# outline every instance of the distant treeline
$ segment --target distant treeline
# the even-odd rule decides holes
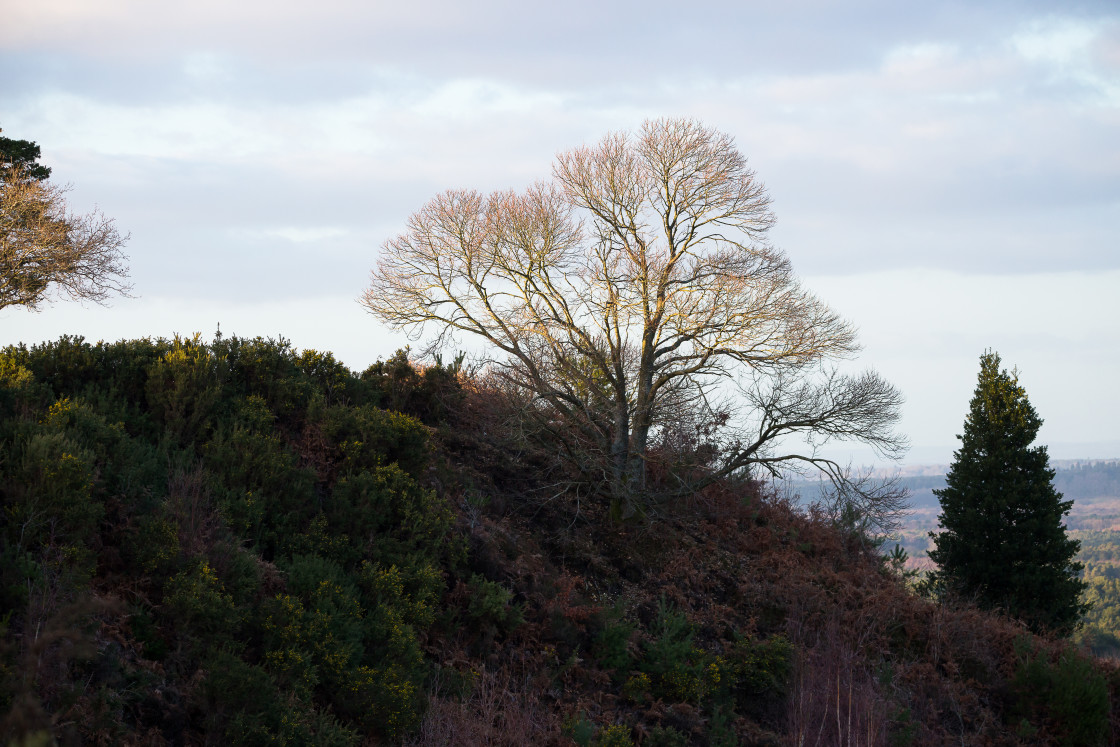
[[[1120,498],[1120,460],[1115,461],[1098,462],[1057,469],[1054,480],[1055,487],[1067,499],[1078,501],[1087,501],[1103,498]],[[900,478],[900,484],[911,491],[911,500],[914,508],[936,507],[938,503],[933,491],[946,485],[944,475],[926,475]]]
[[[1081,500],[1110,497],[1120,497],[1120,461],[1081,465],[1066,469],[1057,470],[1054,482],[1056,487],[1068,499]]]

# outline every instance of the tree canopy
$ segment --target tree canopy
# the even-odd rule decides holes
[[[821,456],[818,447],[831,439],[854,439],[896,456],[905,443],[893,430],[901,399],[897,391],[872,371],[852,376],[838,373],[832,364],[857,352],[855,329],[800,285],[785,254],[765,241],[774,220],[769,195],[730,136],[686,118],[645,121],[639,133],[617,133],[557,156],[552,178],[518,192],[446,191],[411,216],[404,233],[386,242],[361,303],[389,326],[429,338],[431,352],[462,332],[481,337],[497,352],[490,361],[498,374],[532,403],[527,409],[586,473],[607,488],[623,514],[635,509],[653,463],[667,460],[682,492],[731,473],[761,470],[776,473],[792,465],[814,465],[848,485],[843,466]],[[810,441],[806,448],[782,446],[789,437]]]
[[[18,140],[0,136],[0,173],[6,174],[14,167],[20,169],[20,173],[23,177],[41,181],[48,178],[51,173],[51,169],[38,163],[41,153],[40,147],[34,141]]]
[[[945,488],[934,491],[941,502],[940,533],[932,534],[936,548],[928,554],[940,566],[932,578],[946,591],[974,598],[984,607],[1003,609],[1037,631],[1047,629],[1068,634],[1086,611],[1079,598],[1086,585],[1077,577],[1082,565],[1073,561],[1080,543],[1067,537],[1063,519],[1074,505],[1055,490],[1046,446],[1032,446],[1042,422],[1015,374],[1000,369],[1000,357],[992,351],[982,354],[979,379]]]
[[[120,233],[113,220],[96,211],[83,215],[70,212],[65,196],[70,187],[54,185],[48,180],[50,169],[36,163],[41,149],[33,142],[0,138],[0,309],[17,304],[33,310],[54,293],[74,299],[104,303],[113,293],[126,294],[132,289],[125,279],[129,270],[122,250],[129,237]]]

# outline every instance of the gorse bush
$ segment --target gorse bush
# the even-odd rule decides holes
[[[630,736],[631,732],[630,728],[621,724],[612,724],[601,729],[596,735],[591,743],[593,747],[633,747],[634,743]]]
[[[743,715],[767,715],[780,707],[786,696],[794,662],[794,646],[783,634],[764,639],[739,635],[733,631],[719,652],[703,648],[697,641],[698,630],[685,613],[671,604],[662,595],[650,624],[644,628],[623,619],[620,608],[612,609],[594,640],[592,651],[600,665],[611,672],[624,700],[637,707],[647,707],[656,702],[685,705],[690,711],[700,710],[707,724],[706,738],[713,744],[736,744],[733,721]],[[687,738],[672,727],[659,727],[646,738],[652,744],[688,744]]]
[[[212,568],[205,562],[196,562],[192,568],[182,571],[169,581],[165,590],[164,605],[177,624],[190,630],[194,641],[204,649],[224,645],[236,645],[239,639],[238,632],[241,614],[230,595]]]
[[[361,379],[374,393],[368,402],[389,411],[407,413],[427,424],[433,424],[443,419],[451,407],[462,400],[457,378],[464,356],[460,354],[449,364],[444,365],[437,357],[437,365],[428,367],[421,372],[409,363],[406,350],[401,350],[384,362],[374,363],[361,374]]]
[[[651,638],[644,647],[643,657],[637,666],[651,678],[653,694],[667,698],[672,702],[681,701],[699,702],[709,691],[715,671],[711,669],[708,655],[695,645],[695,629],[688,621],[684,613],[672,607],[662,598],[659,603],[656,620],[650,631]]]
[[[761,694],[772,691],[780,693],[784,692],[788,684],[788,680],[792,672],[794,647],[786,636],[780,634],[765,640],[738,637],[734,647],[727,654],[727,660],[724,668],[733,679],[734,686],[747,694]]]
[[[203,427],[210,422],[212,410],[219,396],[219,366],[223,361],[212,356],[204,345],[199,344],[197,335],[189,341],[176,337],[171,349],[149,367],[145,391],[149,409],[157,421],[170,436],[181,442],[192,442]]]
[[[419,638],[434,622],[447,585],[441,570],[459,550],[449,539],[453,518],[448,505],[417,482],[430,463],[429,431],[417,417],[434,423],[458,386],[455,369],[439,366],[417,372],[402,354],[357,376],[328,354],[293,351],[286,341],[221,338],[207,344],[197,337],[90,344],[79,338],[0,351],[0,598],[5,637],[48,630],[64,606],[94,596],[93,576],[110,572],[133,600],[114,626],[127,632],[130,649],[103,646],[81,673],[64,664],[51,670],[54,684],[19,674],[15,648],[0,647],[0,717],[19,698],[27,714],[67,713],[77,732],[111,721],[117,724],[97,739],[117,740],[155,730],[174,740],[238,744],[358,744],[360,732],[395,739],[416,725],[424,707],[427,667]],[[151,686],[120,690],[120,682],[151,679],[156,660],[160,677],[195,683],[177,703],[152,704]],[[513,625],[518,611],[507,603],[479,614],[505,629]],[[3,742],[34,733],[35,716],[25,730],[0,733]],[[82,720],[74,714],[107,709],[117,717]],[[412,413],[380,410],[388,402]]]
[[[316,410],[315,415],[320,419],[323,436],[338,447],[334,455],[343,470],[358,471],[395,463],[415,477],[427,462],[427,436],[416,419],[398,412],[384,411],[370,404],[357,407],[331,406]]]

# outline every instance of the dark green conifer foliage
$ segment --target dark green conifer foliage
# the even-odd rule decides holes
[[[991,351],[982,354],[979,381],[944,490],[934,491],[941,501],[940,534],[933,535],[936,548],[928,554],[940,566],[932,582],[947,591],[976,599],[982,607],[1005,610],[1037,632],[1047,630],[1066,635],[1074,629],[1086,609],[1079,600],[1085,585],[1077,576],[1082,564],[1072,561],[1081,544],[1067,537],[1063,519],[1073,505],[1055,490],[1046,446],[1031,446],[1042,422],[1013,373],[999,370],[1000,356]]]
[[[35,142],[24,140],[18,140],[0,136],[0,171],[14,166],[22,169],[25,177],[41,181],[50,176],[51,169],[38,163],[41,152],[40,148]]]

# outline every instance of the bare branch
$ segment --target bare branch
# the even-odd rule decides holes
[[[19,304],[33,310],[54,293],[76,300],[89,300],[103,305],[112,294],[128,295],[132,286],[125,282],[128,269],[122,249],[130,236],[120,234],[113,221],[96,210],[84,216],[68,212],[65,195],[69,188],[26,177],[18,167],[10,167],[0,175],[0,308]]]
[[[547,430],[581,442],[582,469],[607,472],[614,499],[630,509],[645,489],[650,449],[688,443],[677,426],[701,412],[710,421],[698,424],[710,451],[694,465],[691,485],[752,467],[777,470],[792,461],[819,466],[842,481],[841,472],[817,455],[813,445],[836,439],[862,441],[893,457],[906,445],[892,430],[901,401],[897,391],[873,373],[848,378],[826,371],[825,362],[850,357],[858,350],[854,328],[801,286],[784,254],[764,241],[774,222],[769,195],[729,136],[689,119],[647,121],[638,134],[616,133],[558,156],[551,179],[521,193],[446,191],[411,216],[405,232],[386,242],[361,303],[384,323],[440,345],[452,334],[467,333],[484,338],[496,351],[494,370],[540,405],[533,409]],[[810,454],[781,453],[778,445],[790,435],[810,438]],[[719,392],[736,381],[743,389],[733,405],[720,404]],[[589,465],[585,455],[595,453],[608,464]]]

